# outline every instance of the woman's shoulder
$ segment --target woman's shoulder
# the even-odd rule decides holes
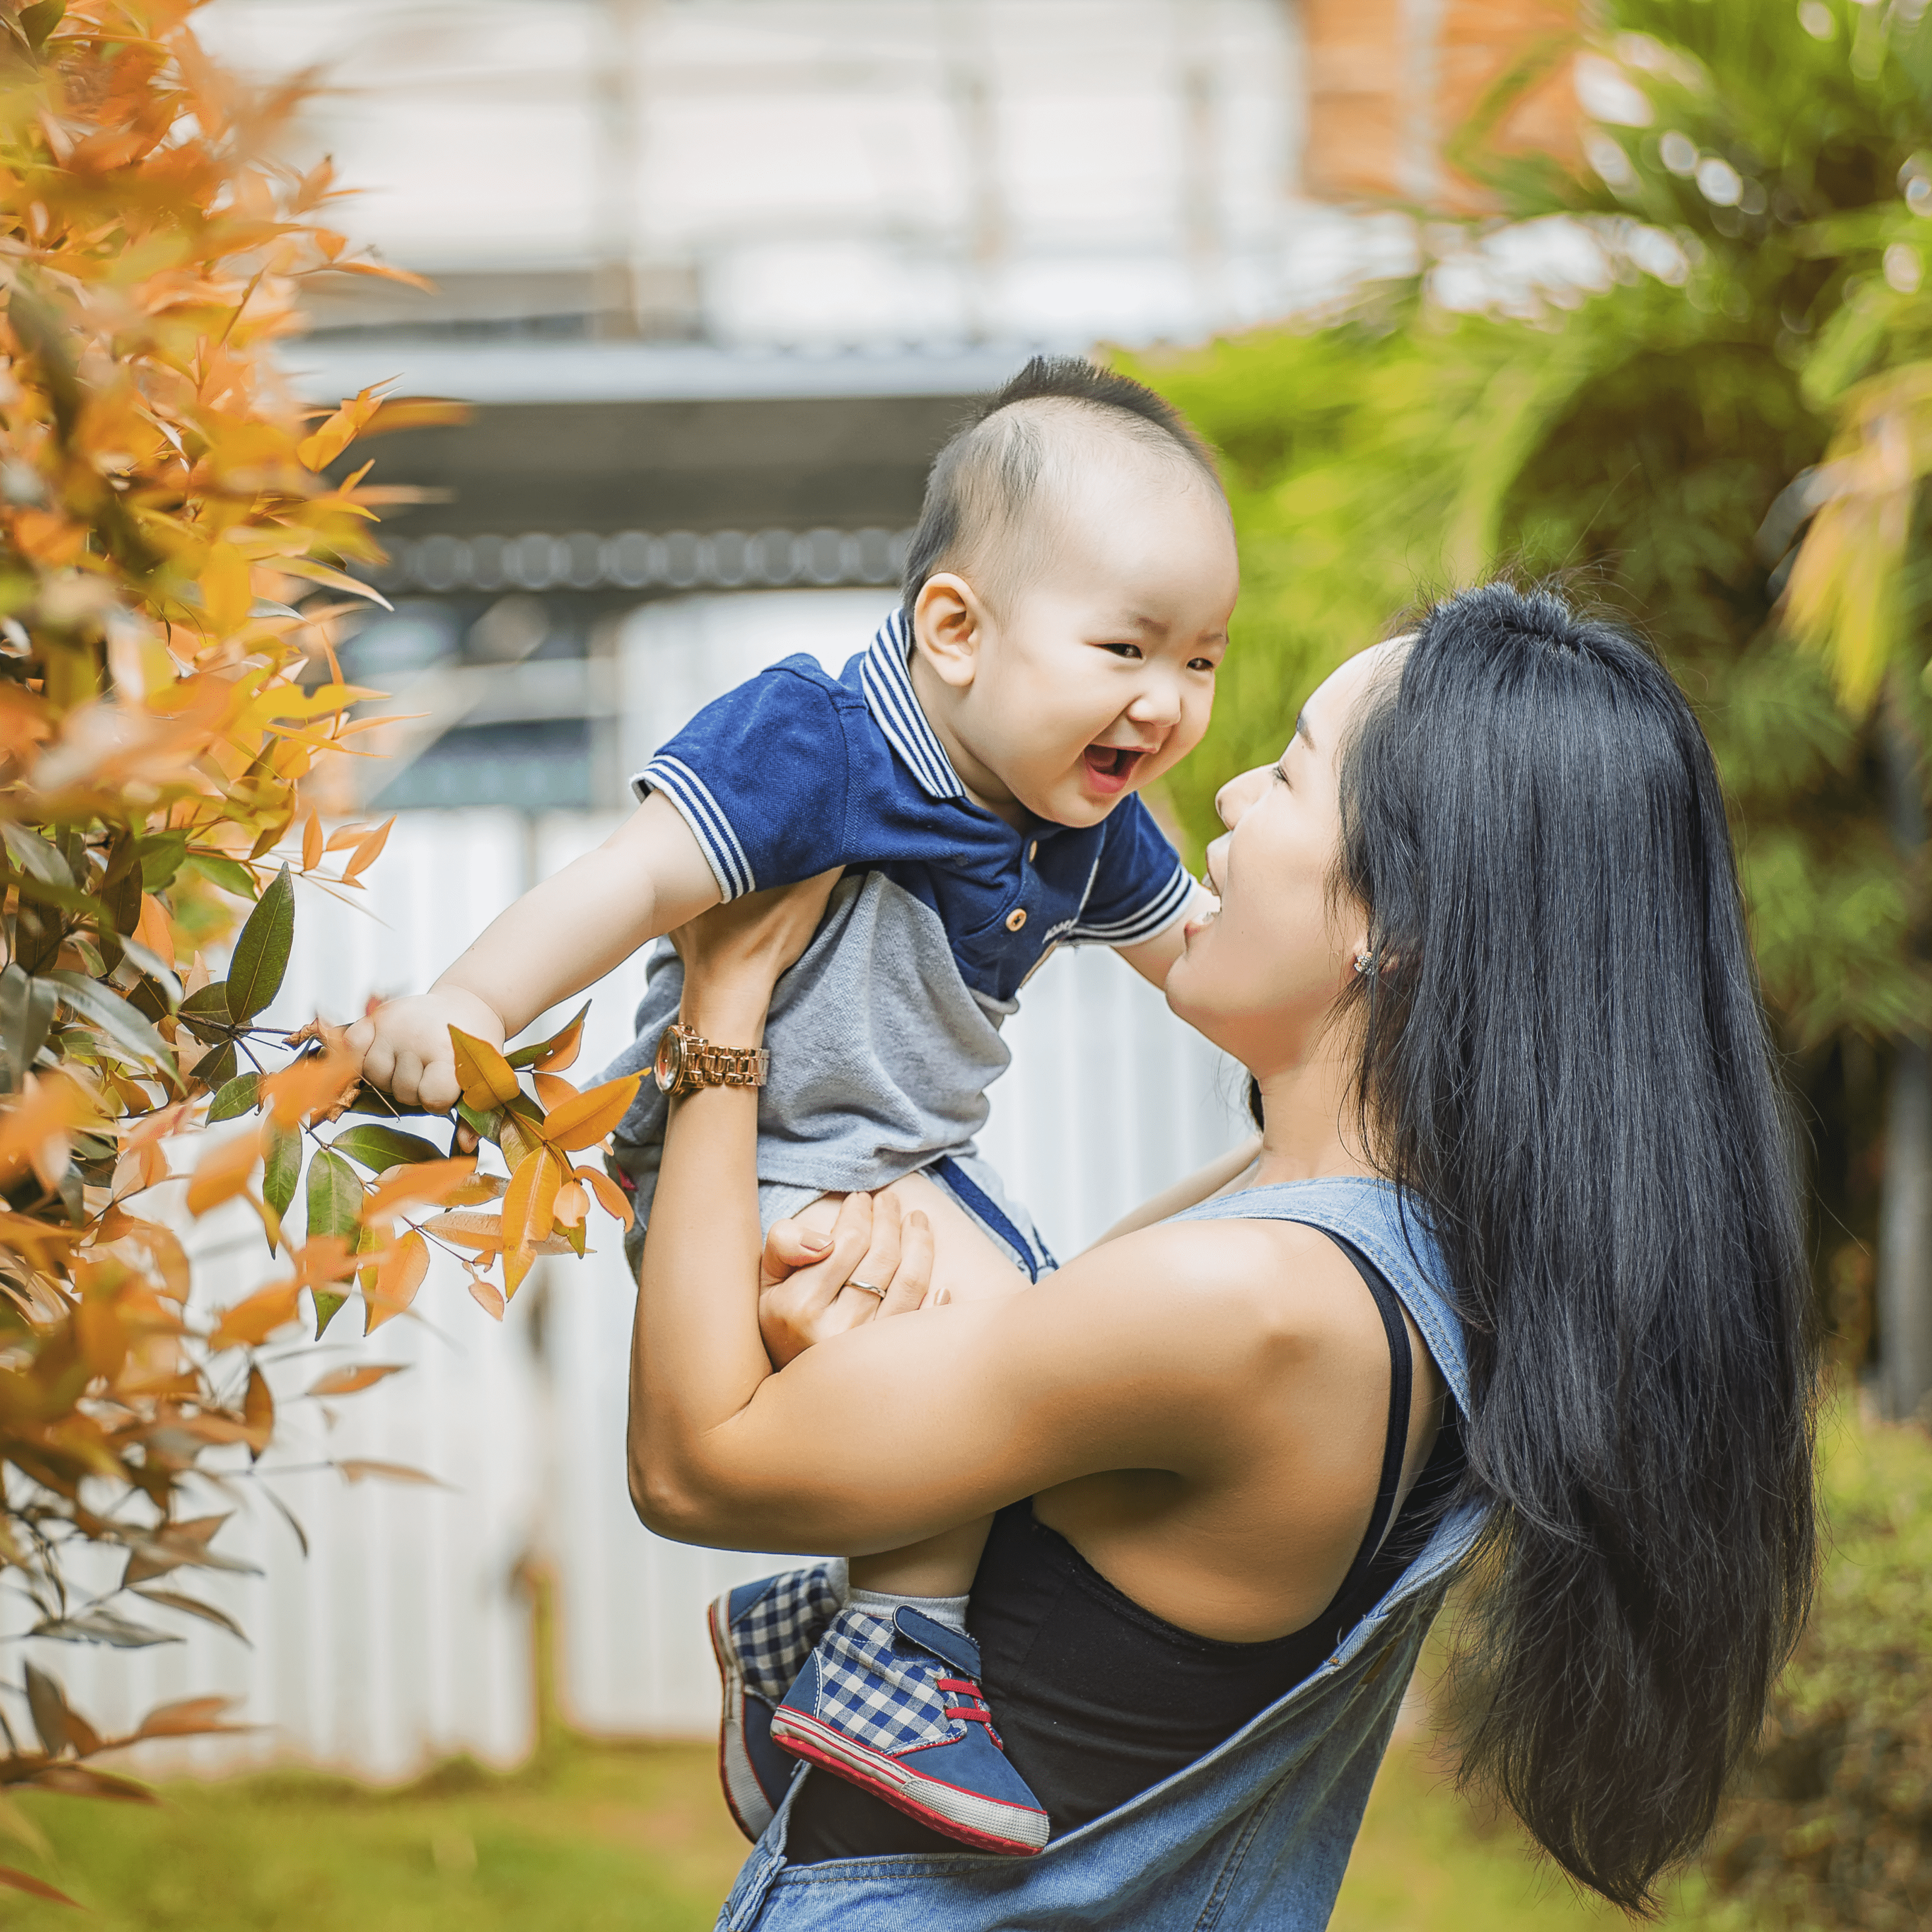
[[[1297,1352],[1321,1342],[1379,1333],[1379,1316],[1354,1265],[1333,1238],[1318,1226],[1274,1216],[1223,1214],[1209,1218],[1175,1218],[1119,1238],[1070,1265],[1069,1274],[1092,1264],[1118,1318],[1144,1313],[1155,1332],[1166,1331],[1172,1345],[1185,1348],[1190,1337],[1274,1352],[1284,1346]]]

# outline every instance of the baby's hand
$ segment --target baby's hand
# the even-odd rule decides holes
[[[392,1000],[348,1030],[345,1044],[361,1058],[362,1076],[404,1106],[431,1113],[446,1113],[454,1107],[460,1094],[448,1029],[453,1025],[500,1048],[506,1038],[502,1019],[485,1002],[473,994],[453,988]]]

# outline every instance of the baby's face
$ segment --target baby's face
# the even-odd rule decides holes
[[[1226,511],[1210,488],[1170,466],[1126,465],[1057,508],[1048,562],[1004,601],[1000,612],[982,611],[970,682],[945,693],[946,721],[965,756],[960,776],[995,811],[1016,802],[1034,817],[1074,827],[1096,824],[1126,795],[1158,778],[1198,742],[1210,720],[1215,681],[1239,584],[1234,543]]]

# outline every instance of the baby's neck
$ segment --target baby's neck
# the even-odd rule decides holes
[[[915,651],[909,667],[915,696],[971,800],[1018,831],[1026,830],[1032,817],[992,766],[961,734],[954,718],[952,691]]]

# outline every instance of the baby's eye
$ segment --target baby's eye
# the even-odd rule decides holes
[[[1190,661],[1188,668],[1191,670],[1214,673],[1217,668],[1214,660],[1202,657]]]
[[[1113,642],[1103,645],[1102,648],[1127,661],[1139,661],[1143,655],[1140,647],[1136,644],[1129,642]]]

